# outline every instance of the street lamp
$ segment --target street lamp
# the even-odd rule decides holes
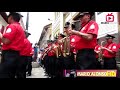
[[[48,20],[49,21],[54,21],[49,18],[48,19]]]

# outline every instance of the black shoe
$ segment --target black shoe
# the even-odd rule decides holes
[[[27,74],[27,76],[31,76],[31,74]]]

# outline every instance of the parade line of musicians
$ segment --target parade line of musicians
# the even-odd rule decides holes
[[[75,25],[68,22],[65,23],[64,29],[64,33],[60,33],[54,40],[50,40],[48,41],[48,45],[43,52],[42,57],[40,58],[44,67],[45,71],[48,76],[52,78],[57,77],[64,77],[64,70],[68,70],[67,73],[71,70],[75,70],[102,69],[116,69],[116,62],[115,58],[118,51],[118,46],[117,44],[113,42],[114,36],[110,35],[106,35],[106,41],[102,41],[100,46],[98,43],[99,40],[97,39],[98,33],[99,28],[97,23],[90,18],[93,16],[93,13],[91,12],[81,12],[79,16],[81,24],[81,28],[79,31],[75,30]],[[19,21],[21,17],[21,15],[17,13],[11,13],[8,17],[8,22],[9,24],[4,32],[5,33],[0,33],[0,41],[3,43],[2,48],[2,58],[0,66],[0,78],[26,78],[26,67],[30,66],[29,67],[30,71],[28,74],[31,74],[31,70],[32,66],[31,67],[32,55],[33,55],[32,50],[32,46],[30,42],[27,38],[29,36],[25,35],[24,31],[22,28],[19,23]],[[105,45],[102,44],[105,43]]]

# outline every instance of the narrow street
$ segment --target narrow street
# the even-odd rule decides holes
[[[116,77],[120,78],[120,12],[0,12],[0,78],[48,78],[77,77],[83,77],[81,76],[88,77],[104,77],[102,76],[109,77]]]

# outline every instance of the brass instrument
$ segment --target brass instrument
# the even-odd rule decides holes
[[[42,61],[43,59],[52,48],[52,46],[50,47],[44,52],[42,56]]]
[[[57,45],[53,44],[53,49],[55,52],[57,59],[60,55],[59,50],[60,52],[59,47],[59,45]]]
[[[63,52],[62,54],[62,49],[60,45],[58,46],[58,50],[59,56],[63,55],[65,57],[68,55],[70,55],[70,40],[68,36],[65,37],[58,41],[63,44]]]
[[[70,45],[70,35],[68,35],[67,31],[64,31],[65,35],[66,33],[66,38],[64,38],[63,43],[63,56],[65,57],[70,55],[71,54],[70,51],[71,46]],[[71,29],[71,24],[69,28]]]
[[[62,54],[62,49],[60,44],[57,44],[53,43],[52,46],[51,51],[52,49],[55,53],[57,58],[59,58]],[[64,38],[58,41],[61,43],[62,43],[63,39],[66,39]]]
[[[59,44],[57,48],[58,52],[57,50],[58,54],[58,56],[64,55],[62,56],[66,57],[66,53],[65,55],[66,52],[65,50],[66,44],[66,38],[68,37],[65,37],[59,40]],[[61,44],[63,44],[63,51],[62,53],[62,49]]]
[[[64,51],[63,50],[64,53],[65,58],[66,56],[70,55],[70,39],[68,35],[64,40],[63,45],[63,49]]]
[[[103,61],[103,57],[102,50],[100,48],[100,53],[98,53],[99,58],[98,59],[99,61]],[[102,41],[100,45],[103,46],[103,43],[106,41]]]
[[[66,37],[63,41],[63,56],[66,57],[67,55],[66,56],[67,48],[67,41]]]

